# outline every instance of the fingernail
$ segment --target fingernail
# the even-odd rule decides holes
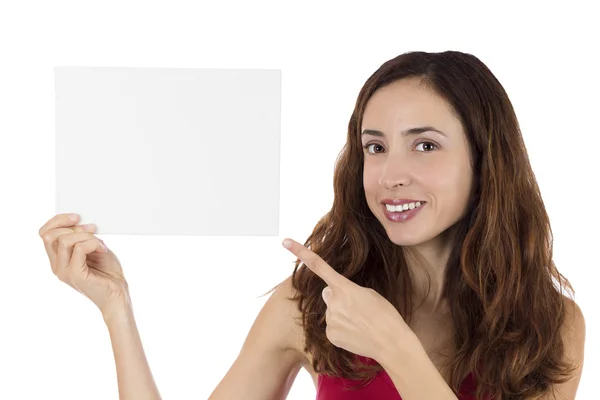
[[[70,215],[70,219],[73,221],[76,221],[78,219],[78,215],[74,213]]]
[[[98,238],[98,240],[102,245],[105,249],[106,251],[107,249],[107,247],[103,241],[103,240]]]
[[[284,241],[283,239],[282,245],[286,248],[291,248],[292,244],[292,243],[289,239],[285,239]]]
[[[85,230],[92,231],[96,229],[96,226],[93,224],[85,224],[84,227]]]

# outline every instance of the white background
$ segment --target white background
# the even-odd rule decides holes
[[[451,49],[473,53],[489,66],[507,90],[516,110],[554,231],[556,264],[574,285],[587,323],[586,365],[577,399],[597,398],[595,377],[600,373],[599,317],[595,302],[599,262],[597,257],[599,216],[596,205],[600,144],[598,124],[598,24],[592,7],[583,2],[513,6],[503,3],[496,10],[477,3],[443,2],[361,2],[361,7],[344,2],[228,2],[36,1],[12,1],[0,5],[0,268],[0,399],[117,399],[116,379],[109,338],[100,314],[93,304],[52,275],[38,230],[54,213],[54,65],[219,68],[273,68],[282,69],[281,237],[105,236],[107,244],[119,256],[130,283],[136,317],[153,373],[164,399],[206,399],[235,359],[251,323],[266,299],[257,297],[291,274],[293,257],[279,244],[285,236],[303,242],[317,221],[331,207],[334,160],[345,142],[347,125],[358,91],[369,75],[388,59],[409,50],[441,51]],[[307,373],[301,371],[288,399],[313,399],[315,390]],[[86,180],[90,196],[103,189],[103,175],[92,174]],[[85,162],[72,168],[86,168]]]

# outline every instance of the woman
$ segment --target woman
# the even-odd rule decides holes
[[[552,262],[551,226],[527,154],[513,107],[500,83],[481,61],[469,54],[449,51],[441,53],[408,52],[386,62],[369,78],[361,90],[349,123],[347,142],[337,162],[334,178],[335,198],[332,210],[321,219],[303,246],[293,240],[289,249],[298,258],[293,274],[277,287],[255,320],[239,356],[209,399],[284,399],[301,367],[307,368],[315,383],[318,399],[559,399],[574,399],[582,371],[585,330],[584,317],[575,302],[563,295],[563,288],[573,289]],[[119,261],[95,236],[66,215],[57,215],[40,229],[55,275],[87,296],[100,308],[109,330],[115,357],[121,399],[160,398],[144,355],[133,316],[127,286]]]

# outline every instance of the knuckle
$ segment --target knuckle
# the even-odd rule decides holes
[[[78,254],[83,252],[85,248],[85,242],[77,242],[73,247],[73,253],[77,252]]]
[[[69,247],[70,241],[67,235],[62,235],[57,238],[58,246],[60,248],[65,249]]]

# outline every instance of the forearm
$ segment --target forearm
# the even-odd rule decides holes
[[[458,399],[429,358],[417,337],[414,337],[411,341],[410,345],[405,344],[401,347],[397,344],[391,346],[385,357],[379,362],[390,377],[403,400],[418,400],[422,399],[451,400],[459,400]]]
[[[119,396],[119,400],[161,400],[160,394],[155,383],[144,351],[130,302],[112,311],[104,317],[110,336],[116,367]]]

